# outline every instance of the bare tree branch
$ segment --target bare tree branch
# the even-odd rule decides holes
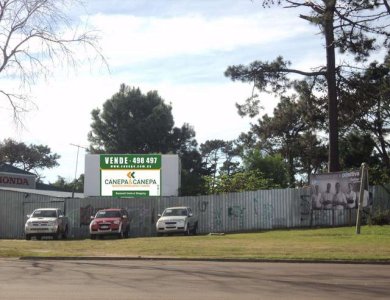
[[[383,0],[383,3],[388,13],[389,15],[390,13],[390,6],[387,0]]]
[[[69,8],[79,3],[77,0],[0,0],[0,75],[4,78],[18,79],[20,85],[28,86],[35,82],[36,78],[48,76],[59,64],[63,66],[76,67],[79,60],[78,53],[84,53],[90,48],[94,54],[104,65],[108,66],[97,43],[99,39],[95,32],[88,30],[81,32],[73,25],[71,18],[67,13]],[[17,102],[22,101],[25,105],[29,100],[27,95],[21,96],[7,91],[3,88],[0,93],[8,102],[13,110],[15,121],[20,121],[19,114],[24,111]],[[82,51],[77,51],[80,47],[84,47]]]

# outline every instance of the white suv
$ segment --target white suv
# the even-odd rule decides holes
[[[157,235],[160,236],[166,233],[183,233],[186,235],[192,234],[196,235],[198,226],[198,221],[197,217],[193,215],[191,208],[187,207],[171,207],[165,209],[163,213],[158,215],[159,218],[156,224]]]

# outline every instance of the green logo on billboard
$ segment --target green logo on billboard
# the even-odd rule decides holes
[[[103,169],[161,169],[161,155],[157,154],[147,154],[143,155],[137,154],[124,154],[122,155],[100,155],[100,168]]]
[[[139,197],[148,197],[149,195],[149,191],[112,191],[112,196],[118,198],[122,198]]]

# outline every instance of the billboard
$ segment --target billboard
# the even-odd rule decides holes
[[[160,180],[161,176],[161,155],[156,154],[150,155],[132,155],[100,155],[100,178],[101,196],[126,197],[137,197],[160,196],[160,188],[161,184]]]
[[[353,171],[349,172],[339,172],[310,175],[311,197],[312,207],[314,210],[329,209],[351,209],[358,208],[360,188],[360,175],[359,171]],[[363,196],[363,207],[366,207],[370,205],[368,187],[366,187]]]
[[[181,169],[180,162],[178,155],[148,154],[87,154],[85,160],[85,171],[84,196],[109,196],[119,198],[126,198],[156,196],[178,196],[180,188],[180,173]]]

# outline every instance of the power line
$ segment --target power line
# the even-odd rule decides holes
[[[80,148],[82,148],[88,150],[88,148],[80,145],[70,143],[71,147],[72,146],[78,147],[77,148],[76,163],[75,172],[73,188],[72,194],[72,198],[74,198],[75,191],[76,187],[77,179],[78,160],[79,152]]]

